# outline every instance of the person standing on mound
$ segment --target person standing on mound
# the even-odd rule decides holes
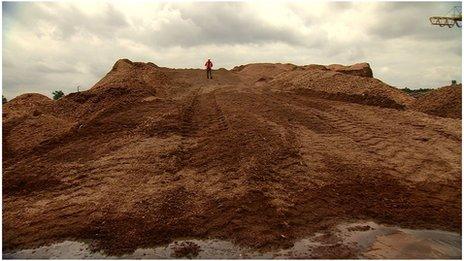
[[[208,59],[205,64],[207,75],[207,79],[212,79],[212,70],[213,64],[210,59]]]

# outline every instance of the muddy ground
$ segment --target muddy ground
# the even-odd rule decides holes
[[[227,241],[215,239],[200,240],[196,239],[185,239],[177,240],[169,244],[153,248],[139,248],[135,251],[121,256],[109,256],[101,252],[92,252],[87,242],[66,241],[37,248],[21,250],[2,254],[4,259],[22,259],[26,258],[43,259],[102,259],[106,258],[119,259],[155,259],[178,258],[201,259],[242,259],[246,258],[257,259],[285,258],[300,259],[368,258],[373,259],[461,259],[461,235],[457,233],[447,232],[436,230],[412,230],[389,226],[382,226],[372,222],[358,222],[356,223],[344,223],[337,226],[331,231],[316,234],[310,237],[296,241],[292,247],[287,249],[277,249],[266,251],[257,251],[250,248],[237,246]]]
[[[299,68],[282,65],[271,68],[258,66],[259,70],[217,70],[213,72],[214,80],[207,80],[203,70],[179,70],[160,68],[155,65],[119,61],[108,75],[89,91],[69,95],[57,101],[31,103],[16,110],[14,99],[3,108],[3,250],[31,248],[68,239],[90,241],[92,248],[113,255],[121,255],[143,248],[169,243],[179,238],[222,239],[260,251],[290,247],[298,240],[332,228],[341,222],[353,220],[373,220],[380,223],[412,228],[425,228],[461,232],[461,120],[429,115],[410,109],[411,97],[372,78],[310,68]],[[287,74],[301,75],[288,84],[283,84]],[[331,90],[331,83],[343,83],[338,91]]]

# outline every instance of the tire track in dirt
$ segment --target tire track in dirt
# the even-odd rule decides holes
[[[373,128],[368,127],[362,120],[342,110],[334,108],[335,113],[329,112],[326,115],[328,120],[334,124],[334,128],[338,129],[346,137],[354,141],[358,146],[358,148],[366,152],[369,157],[375,161],[386,170],[407,174],[415,174],[410,171],[405,172],[405,166],[417,161],[411,155],[415,150],[420,151],[415,145],[399,137],[393,139],[389,137],[383,132]],[[393,142],[394,140],[398,142]]]
[[[375,128],[375,124],[367,122],[366,121],[343,110],[336,107],[337,102],[332,102],[314,97],[309,97],[302,94],[297,95],[291,95],[292,99],[287,99],[307,107],[309,102],[313,103],[316,101],[327,105],[326,109],[319,113],[319,117],[321,117],[333,127],[338,133],[342,133],[344,137],[346,137],[358,144],[358,148],[361,149],[369,155],[374,160],[381,164],[386,168],[391,170],[391,165],[398,168],[397,160],[402,154],[408,156],[410,155],[409,148],[400,144],[391,143],[393,142],[388,137],[389,133]],[[385,165],[385,160],[390,161]],[[401,137],[395,137],[396,139]]]
[[[254,145],[253,152],[245,161],[239,171],[245,185],[246,189],[243,199],[242,207],[250,213],[243,222],[250,222],[264,216],[267,224],[262,227],[277,227],[271,232],[266,232],[268,238],[262,238],[256,244],[263,246],[274,240],[282,241],[286,238],[292,238],[294,235],[287,222],[294,212],[294,200],[300,196],[300,192],[306,188],[300,182],[307,174],[308,167],[302,159],[301,151],[295,141],[296,129],[279,124],[286,124],[275,119],[266,117],[268,113],[278,118],[287,117],[289,112],[282,109],[283,105],[274,98],[255,93],[244,93],[232,98],[228,98],[228,103],[245,111],[233,111],[234,115],[242,115],[238,118],[234,118],[233,124],[237,129],[242,140],[247,140],[243,149],[247,146]],[[255,109],[254,113],[249,113],[245,110],[251,107]],[[250,231],[250,233],[261,233],[264,231]],[[246,227],[252,227],[251,223]]]
[[[198,105],[198,99],[201,92],[201,87],[200,87],[193,91],[193,92],[187,104],[183,109],[182,107],[181,121],[180,132],[183,137],[189,137],[194,134],[193,118],[195,111],[195,110]]]
[[[218,131],[225,131],[229,130],[229,125],[226,118],[224,113],[220,106],[218,105],[217,100],[216,94],[217,93],[213,92],[213,104],[215,112],[215,118],[219,123],[219,127]]]
[[[371,122],[344,110],[339,108],[334,108],[335,114],[331,111],[327,112],[328,120],[335,123],[334,127],[338,128],[343,135],[348,137],[358,144],[358,147],[364,151],[374,160],[387,171],[395,175],[400,175],[409,179],[430,180],[436,178],[436,171],[442,172],[450,168],[449,164],[440,159],[440,155],[437,155],[428,149],[422,141],[416,137],[413,131],[406,129],[402,126],[393,124],[384,129],[373,127],[379,125],[377,122]]]
[[[315,187],[323,184],[326,177],[314,174],[325,170],[324,158],[332,156],[327,153],[327,144],[331,142],[330,137],[334,131],[332,127],[325,122],[323,111],[328,109],[327,104],[321,102],[313,99],[303,103],[292,97],[285,92],[278,92],[266,91],[264,94],[265,101],[269,104],[269,108],[265,108],[264,115],[273,115],[267,119],[274,122],[278,125],[273,127],[274,129],[279,127],[290,132],[293,140],[286,142],[294,144],[294,155],[278,163],[273,163],[280,171],[291,175],[295,182],[289,186],[290,191],[297,191],[300,193],[308,189],[308,187],[300,187],[299,184],[310,184]]]
[[[307,97],[301,94],[296,95],[286,92],[270,94],[274,98],[280,101],[283,107],[291,108],[293,112],[303,113],[311,112],[313,118],[321,118],[326,123],[330,124],[331,128],[326,131],[328,136],[341,134],[344,139],[348,138],[357,144],[357,149],[361,151],[377,164],[384,167],[387,172],[398,175],[402,175],[406,174],[412,178],[421,176],[422,174],[427,173],[427,177],[431,178],[434,174],[431,169],[439,168],[440,172],[446,170],[450,166],[444,165],[439,161],[431,160],[434,156],[429,155],[429,153],[422,144],[404,129],[399,130],[400,126],[389,126],[394,129],[381,129],[377,127],[378,123],[374,122],[369,122],[335,106],[341,102],[333,102],[320,99],[316,97]],[[314,130],[311,125],[307,125],[300,121],[303,126],[309,126],[311,130]],[[324,109],[322,111],[316,108]],[[306,111],[302,110],[306,107]]]
[[[199,134],[201,138],[209,138],[211,137],[203,134],[215,134],[219,132],[228,131],[229,129],[229,125],[225,115],[222,109],[219,105],[217,101],[216,90],[209,93],[203,94],[199,99],[199,107],[198,116],[196,120],[198,125],[201,129]],[[201,137],[205,135],[207,137]]]
[[[79,168],[80,173],[86,174],[68,175],[64,175],[65,178],[64,187],[60,190],[45,193],[51,198],[59,197],[59,200],[55,200],[37,209],[35,206],[29,206],[30,210],[38,211],[42,214],[34,216],[34,222],[30,224],[31,229],[51,229],[51,227],[43,222],[49,219],[54,219],[71,218],[77,221],[84,216],[90,214],[87,200],[94,194],[101,192],[102,187],[116,179],[124,182],[125,176],[130,168],[123,167],[127,165],[129,167],[139,163],[140,155],[126,157],[110,158],[90,167]],[[183,108],[182,119],[180,127],[180,132],[182,136],[181,150],[186,147],[187,140],[192,134],[192,118],[201,88],[197,88],[191,97],[187,106]],[[77,200],[84,201],[82,206],[72,202]],[[44,192],[36,192],[39,194]]]
[[[196,132],[199,130],[194,121],[194,117],[197,112],[199,104],[199,99],[202,90],[202,86],[200,86],[192,91],[190,95],[187,98],[187,102],[182,105],[180,109],[180,120],[179,133],[181,137],[179,147],[170,155],[176,157],[177,164],[179,170],[184,166],[188,164],[188,162],[191,157],[191,147],[196,143],[191,139],[195,138]]]
[[[221,107],[218,103],[215,90],[201,95],[198,102],[197,113],[193,119],[193,120],[198,127],[195,138],[196,142],[191,148],[190,152],[192,157],[188,164],[196,168],[199,173],[203,173],[213,168],[219,167],[221,165],[220,161],[227,160],[227,155],[223,155],[218,146],[222,144],[227,143],[233,134],[229,123]],[[198,156],[200,155],[209,155],[207,156]]]
[[[194,121],[203,124],[196,135],[200,140],[192,152],[191,164],[199,174],[204,175],[218,169],[218,183],[235,195],[234,205],[221,206],[217,210],[213,199],[211,212],[227,212],[231,217],[230,221],[222,225],[224,230],[239,229],[244,234],[240,239],[259,246],[265,245],[271,240],[278,239],[282,240],[282,230],[273,231],[267,238],[262,238],[257,242],[253,242],[255,233],[262,233],[261,229],[265,229],[266,225],[262,224],[258,230],[246,229],[254,226],[255,222],[264,215],[269,226],[280,226],[287,212],[288,204],[296,184],[292,182],[285,182],[278,186],[273,182],[283,180],[288,176],[297,175],[296,169],[299,162],[292,159],[298,156],[289,144],[292,139],[284,139],[277,133],[271,130],[272,126],[258,115],[251,113],[244,113],[240,110],[246,110],[253,102],[257,106],[261,106],[262,101],[257,101],[255,95],[248,93],[231,97],[219,92],[204,93],[200,98],[200,105]],[[237,220],[233,217],[245,212],[249,213],[248,217]],[[223,105],[229,110],[232,103],[239,111],[224,111]],[[227,119],[229,114],[233,120]],[[237,183],[242,185],[235,188]]]

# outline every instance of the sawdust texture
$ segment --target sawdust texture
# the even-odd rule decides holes
[[[462,84],[459,84],[455,86],[445,86],[429,92],[419,97],[412,107],[414,109],[428,114],[442,117],[446,117],[458,119],[462,118],[461,112],[462,110]]]
[[[91,241],[94,249],[111,254],[125,254],[141,247],[151,247],[171,242],[179,238],[219,238],[259,250],[289,247],[297,240],[321,231],[327,231],[340,222],[361,219],[413,228],[428,228],[461,231],[461,120],[431,116],[408,108],[414,99],[377,79],[337,72],[318,65],[305,66],[262,64],[246,65],[230,70],[213,70],[213,80],[207,80],[204,70],[162,68],[152,64],[119,60],[110,72],[90,90],[68,95],[55,102],[37,95],[18,98],[3,106],[3,250],[29,248],[69,239]],[[351,256],[343,245],[332,249],[319,249],[317,257]]]

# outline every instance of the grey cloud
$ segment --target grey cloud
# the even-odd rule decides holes
[[[181,20],[169,21],[163,22],[161,28],[141,37],[146,44],[151,44],[163,46],[180,46],[185,47],[202,45],[207,44],[214,44],[218,45],[225,44],[231,45],[236,44],[242,44],[270,42],[278,42],[287,43],[293,45],[305,45],[312,44],[302,40],[303,37],[296,28],[285,26],[273,26],[257,18],[255,13],[246,6],[246,3],[231,3],[217,2],[213,3],[201,2],[197,2],[194,7],[186,7],[178,4],[169,6],[170,9],[178,10],[181,15]]]
[[[81,89],[87,88],[88,85],[95,82],[96,77],[83,74],[77,70],[73,69],[65,69],[49,68],[45,65],[39,66],[35,65],[30,67],[23,67],[19,66],[4,68],[3,83],[3,93],[9,100],[20,94],[25,93],[35,92],[50,96],[53,90],[62,90],[66,93],[74,92],[77,85],[81,85]]]
[[[301,36],[293,27],[288,27],[272,26],[256,18],[256,14],[252,10],[248,9],[242,3],[226,3],[226,4],[215,2],[217,3],[205,3],[192,10],[186,9],[180,9],[182,17],[191,21],[200,28],[203,36],[198,38],[203,38],[207,41],[230,43],[252,43],[267,41],[271,41],[286,42],[292,44],[301,44]]]
[[[446,15],[450,8],[458,4],[458,2],[454,3],[420,2],[409,3],[407,2],[398,2],[396,3],[382,3],[377,8],[377,15],[373,25],[367,30],[371,35],[379,37],[381,39],[410,38],[429,40],[455,40],[461,34],[461,30],[457,28],[443,28],[431,25],[429,21],[429,16]]]
[[[73,66],[69,64],[57,65],[52,65],[43,63],[41,64],[37,64],[31,67],[30,70],[31,70],[42,73],[48,73],[52,74],[59,73],[81,73],[78,69]]]
[[[454,47],[450,47],[450,52],[451,52],[460,57],[462,56],[462,46],[456,45],[452,46]]]
[[[56,17],[57,22],[55,24],[59,27],[58,32],[65,38],[67,38],[78,32],[84,32],[89,33],[97,37],[113,37],[116,31],[129,25],[125,17],[121,11],[115,9],[112,5],[108,4],[102,12],[97,15],[87,15],[83,13],[76,8],[72,6],[65,10],[65,13]],[[54,20],[54,16],[50,19]]]
[[[110,37],[114,36],[116,31],[121,29],[129,25],[123,13],[115,8],[111,4],[107,4],[98,14],[86,14],[73,5],[55,6],[58,4],[51,2],[49,3],[19,3],[18,9],[24,5],[24,11],[20,13],[15,19],[21,24],[26,27],[34,28],[37,35],[40,36],[41,22],[50,23],[55,29],[52,33],[57,37],[66,40],[75,35],[81,33],[87,33],[100,38],[105,37]]]

